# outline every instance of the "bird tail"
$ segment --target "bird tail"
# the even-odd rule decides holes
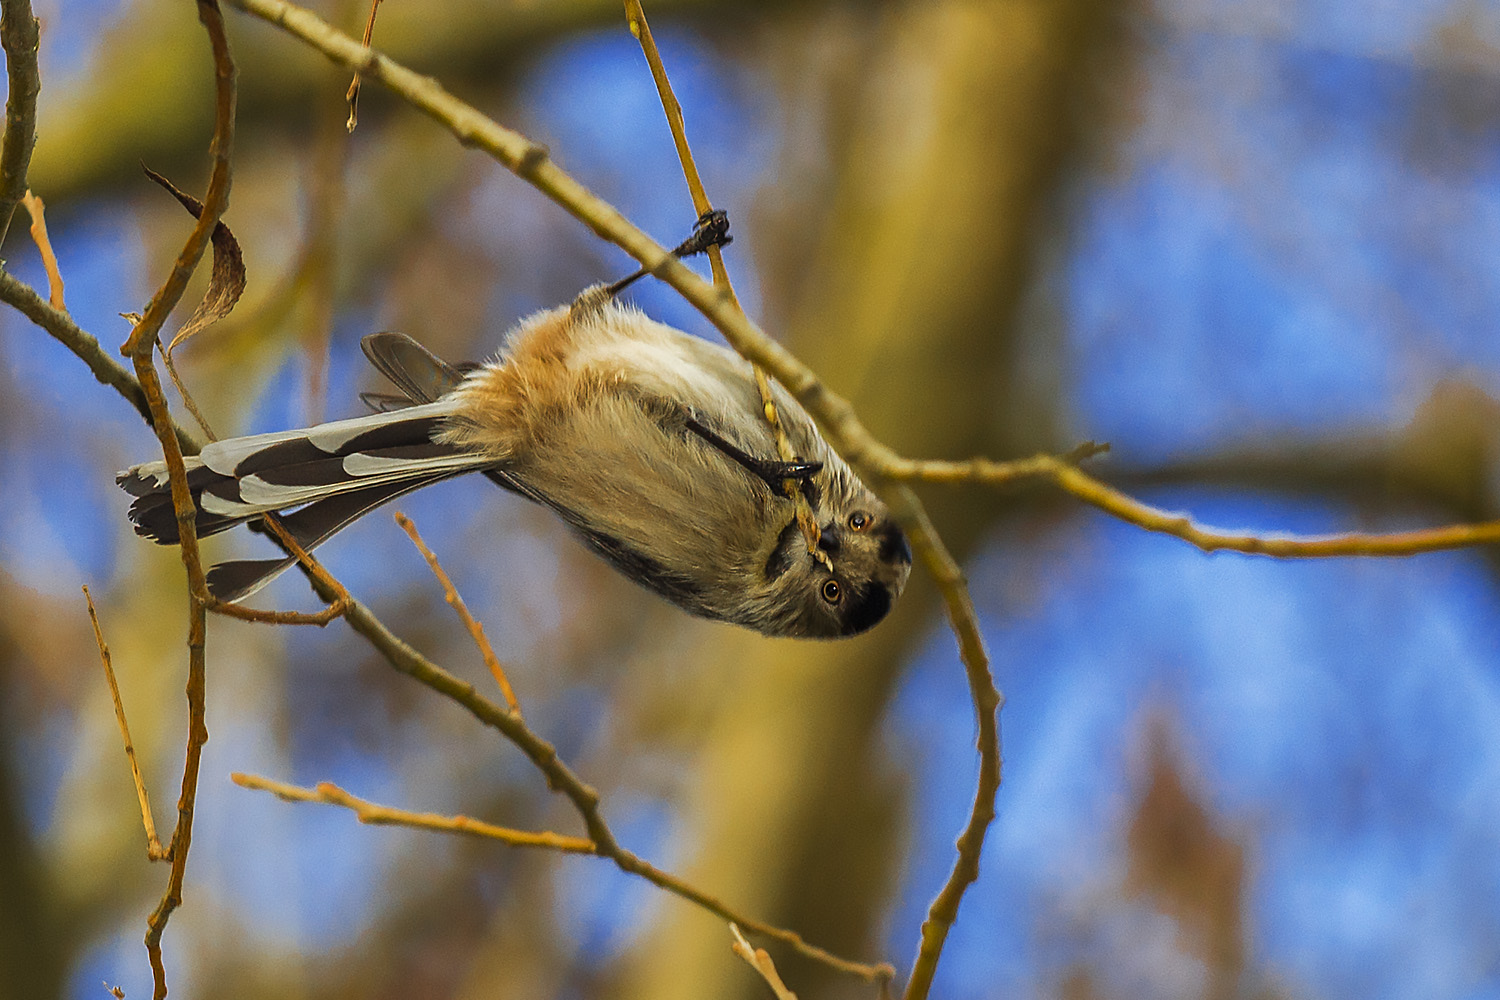
[[[296,508],[280,520],[304,550],[309,550],[370,510],[405,493],[453,476],[494,466],[494,458],[432,439],[445,427],[457,401],[445,400],[301,429],[225,440],[210,444],[197,456],[186,458],[187,481],[197,512],[195,523],[199,537],[215,534],[268,513]],[[164,462],[135,465],[117,476],[118,485],[136,498],[128,511],[136,532],[162,545],[181,541]],[[222,600],[236,601],[249,596],[295,562],[292,556],[267,560],[243,560],[216,565],[208,575],[209,591]]]

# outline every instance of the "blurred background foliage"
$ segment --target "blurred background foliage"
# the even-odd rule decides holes
[[[1095,437],[1115,446],[1098,470],[1157,504],[1264,531],[1383,529],[1496,517],[1500,275],[1500,10],[1483,0],[1347,5],[1320,0],[957,0],[733,4],[659,0],[648,7],[712,196],[735,220],[729,266],[750,312],[854,402],[877,435],[908,455],[1011,457]],[[983,865],[937,975],[936,997],[1500,998],[1500,564],[1492,550],[1300,564],[1197,552],[1037,490],[928,489],[934,519],[967,568],[1003,690],[1006,779]],[[479,481],[450,483],[403,500],[508,661],[530,720],[595,785],[625,844],[742,907],[851,957],[910,962],[923,909],[946,873],[975,779],[972,708],[930,584],[917,577],[898,613],[868,637],[833,645],[773,641],[693,620],[613,576],[542,512]],[[599,862],[357,824],[343,809],[290,805],[229,785],[232,769],[306,783],[330,779],[374,801],[573,832],[576,820],[507,744],[388,668],[344,628],[279,630],[210,622],[209,731],[186,896],[165,937],[171,986],[180,997],[761,997],[718,921]],[[135,414],[41,332],[4,310],[0,582],[0,997],[149,995],[141,935],[166,873],[147,863],[133,795],[78,587],[93,586],[160,823],[170,825],[185,732],[183,587],[178,556],[131,536],[111,474],[155,449]],[[356,348],[362,333],[398,327],[452,359],[484,356],[514,320],[630,267],[556,207],[377,88],[365,87],[358,131],[343,134],[345,75],[266,26],[229,12],[242,94],[231,224],[245,250],[251,284],[236,314],[181,352],[181,367],[216,430],[238,434],[358,413],[357,391],[376,387]],[[141,159],[191,189],[206,177],[212,66],[191,4],[161,0],[40,0],[43,88],[32,188],[45,199],[73,316],[108,345],[120,342],[186,233],[187,217],[138,172]],[[376,43],[533,139],[666,245],[682,238],[693,215],[645,64],[613,0],[388,3]],[[383,511],[327,547],[328,566],[415,646],[482,686],[487,676],[415,551]],[[805,998],[872,996],[870,988],[775,951],[784,978]],[[663,287],[640,285],[634,298],[657,317],[708,336],[707,324]],[[3,250],[17,275],[46,286],[20,220]],[[357,34],[365,4],[331,0],[316,9]],[[304,585],[284,580],[266,603],[310,607]],[[216,538],[210,555],[254,547]]]

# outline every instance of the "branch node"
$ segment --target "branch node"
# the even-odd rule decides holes
[[[517,174],[523,177],[532,177],[550,158],[550,151],[548,147],[542,144],[532,142],[527,145],[521,153],[516,162],[514,169]],[[472,144],[479,145],[477,134]]]

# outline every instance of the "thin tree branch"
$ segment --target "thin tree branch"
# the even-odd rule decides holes
[[[39,252],[49,284],[49,306],[66,313],[65,287],[58,262],[47,231],[45,219],[45,206],[43,200],[28,189],[23,195],[22,202],[31,219],[30,233]]]
[[[495,825],[463,815],[447,816],[431,813],[421,813],[382,806],[357,797],[334,784],[323,782],[311,790],[244,773],[232,773],[230,779],[242,787],[267,791],[286,801],[324,803],[342,806],[354,812],[359,822],[374,825],[403,826],[495,840],[517,847],[541,848],[567,854],[596,854],[594,843],[586,838],[568,836],[548,831],[524,831]]]
[[[142,814],[143,825],[148,841],[148,857],[153,861],[167,859],[168,853],[161,844],[156,829],[147,791],[144,784],[132,740],[129,732],[127,720],[108,648],[103,635],[89,588],[85,584],[82,589],[110,691],[132,777]]]
[[[170,380],[176,389],[182,401],[207,441],[211,442],[217,440],[217,437],[189,391],[176,368],[171,347],[163,347],[159,336],[156,340],[156,347],[161,351],[165,367]]]
[[[346,123],[347,132],[352,133],[357,126],[358,118],[358,101],[361,83],[359,74],[356,70],[346,94],[346,99],[349,111]],[[363,35],[363,44],[368,47],[371,42],[378,11],[381,0],[371,0],[371,4]]]
[[[40,84],[37,56],[39,41],[39,27],[28,0],[0,0],[0,40],[6,55],[9,88],[4,132],[0,142],[0,246],[8,231],[14,211],[27,190],[27,173],[36,138],[36,105]]]
[[[337,597],[333,602],[316,612],[281,611],[251,608],[219,600],[210,596],[205,603],[206,609],[214,613],[244,621],[262,624],[300,626],[304,625],[322,627],[341,617],[347,608]]]
[[[970,815],[957,841],[958,853],[948,879],[931,904],[921,927],[919,948],[903,995],[906,1000],[918,1000],[927,996],[948,933],[955,921],[962,897],[979,875],[979,864],[988,827],[995,815],[994,800],[1003,778],[998,715],[1005,699],[995,684],[965,577],[941,539],[913,491],[902,485],[890,491],[891,509],[905,523],[912,523],[919,529],[909,532],[914,553],[923,563],[940,591],[952,629],[957,639],[976,719],[976,745],[980,766]]]
[[[198,15],[211,41],[216,77],[215,126],[210,148],[213,165],[201,215],[168,277],[149,304],[121,350],[134,364],[166,462],[181,541],[180,550],[188,576],[189,662],[187,689],[189,728],[177,820],[170,842],[171,870],[166,890],[148,919],[145,943],[154,978],[154,1000],[164,1000],[168,992],[160,940],[173,911],[180,905],[191,838],[202,749],[208,738],[205,715],[206,586],[195,527],[196,513],[186,479],[183,457],[153,360],[158,335],[167,316],[178,303],[227,204],[230,185],[236,92],[234,66],[217,0],[197,0]]]
[[[1378,557],[1402,556],[1500,542],[1500,521],[1448,525],[1393,533],[1352,533],[1315,537],[1283,535],[1267,536],[1198,525],[1186,514],[1165,511],[1144,503],[1080,470],[1068,457],[1044,455],[1008,462],[994,462],[983,458],[960,462],[899,460],[888,470],[892,479],[948,483],[1003,485],[1027,479],[1047,479],[1067,493],[1121,520],[1143,529],[1179,538],[1206,552],[1228,551],[1282,558]]]
[[[394,516],[397,523],[407,534],[426,561],[443,589],[446,601],[454,610],[470,634],[484,661],[500,689],[510,711],[518,716],[521,712],[518,700],[503,668],[484,632],[482,624],[475,619],[435,555],[422,539],[414,523],[403,513],[398,511]]]
[[[639,42],[652,74],[674,142],[696,213],[701,216],[712,211],[713,206],[706,192],[685,133],[685,122],[681,106],[675,95],[639,0],[623,0],[629,29]],[[716,245],[709,247],[707,252],[715,286],[733,299],[734,292],[723,261],[722,248]]]
[[[171,915],[181,903],[187,856],[190,846],[202,749],[208,738],[206,723],[205,616],[203,603],[189,595],[189,667],[186,691],[189,708],[189,726],[183,775],[177,807],[177,820],[166,851],[171,863],[168,884],[159,902],[148,918],[145,944],[154,979],[153,999],[164,1000],[167,994],[166,974],[161,951],[161,939]]]

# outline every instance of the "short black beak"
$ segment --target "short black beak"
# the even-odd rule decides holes
[[[838,525],[832,523],[820,529],[818,547],[825,552],[831,555],[839,553],[842,542],[842,531]]]

